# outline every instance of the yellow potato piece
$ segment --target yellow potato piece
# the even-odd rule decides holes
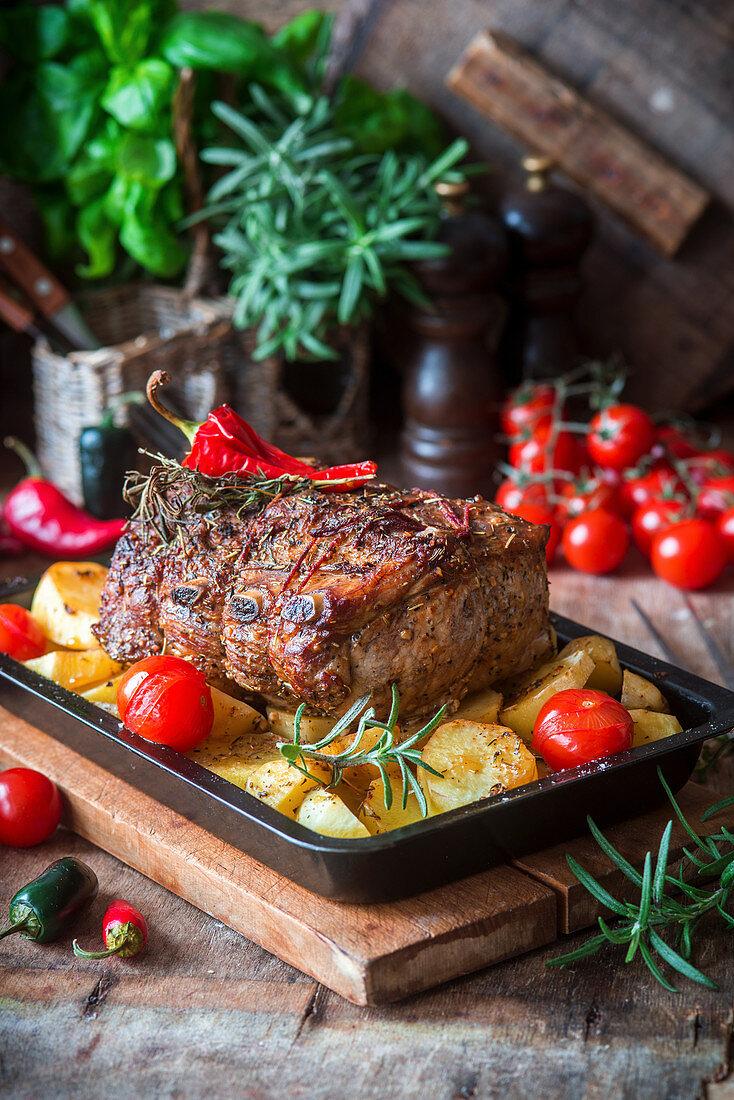
[[[215,723],[212,733],[199,747],[185,754],[190,759],[241,788],[245,789],[250,774],[261,765],[283,760],[277,748],[278,738],[265,731],[253,729],[248,732],[233,732],[226,724],[217,728]]]
[[[393,797],[391,807],[387,809],[385,803],[385,786],[382,777],[371,782],[358,812],[358,817],[372,835],[392,830],[424,820],[418,799],[411,790],[408,794],[405,809],[402,805],[402,782],[400,778],[391,782]]]
[[[589,689],[601,691],[613,696],[618,695],[622,687],[622,673],[614,644],[611,640],[599,635],[589,635],[574,639],[561,650],[558,656],[559,661],[579,651],[589,654],[594,664],[594,668],[585,685]]]
[[[623,676],[621,703],[628,710],[649,710],[664,713],[669,712],[669,704],[656,685],[644,678],[625,669]]]
[[[214,715],[212,731],[210,736],[235,737],[259,732],[264,733],[268,727],[267,719],[247,703],[223,692],[215,687],[211,687]]]
[[[78,692],[104,681],[112,680],[121,672],[122,666],[111,658],[103,649],[97,648],[81,652],[70,650],[58,650],[25,662],[25,666],[33,670],[66,688]]]
[[[91,702],[101,705],[105,709],[111,706],[117,711],[117,691],[122,675],[111,678],[81,693],[83,697]]]
[[[328,734],[336,723],[337,719],[333,717],[315,716],[304,714],[301,719],[300,726],[300,739],[302,744],[313,744]],[[269,727],[284,741],[293,741],[295,713],[268,706],[267,711]]]
[[[454,720],[461,719],[490,724],[495,724],[498,719],[499,712],[502,706],[503,696],[492,688],[465,696],[458,709],[452,717]]]
[[[315,777],[310,779],[280,756],[278,760],[261,764],[249,774],[245,788],[247,792],[287,816],[294,818],[306,795],[319,785],[319,779],[327,783],[330,778],[330,769],[322,765],[309,762],[308,771]]]
[[[531,742],[534,725],[540,710],[547,700],[560,691],[584,687],[594,670],[594,662],[587,652],[578,650],[563,659],[547,663],[520,681],[515,694],[499,713],[499,722],[512,730],[526,741]]]
[[[297,811],[296,820],[301,824],[323,835],[340,838],[367,838],[370,834],[364,823],[355,816],[336,793],[319,787],[307,794]]]
[[[107,572],[105,567],[95,562],[57,562],[47,569],[37,587],[32,601],[31,610],[49,640],[59,645],[76,650],[86,650],[98,648],[98,641],[91,628],[99,619],[98,607]]]
[[[632,748],[666,738],[682,731],[682,727],[676,716],[643,709],[631,709],[630,714],[634,723]]]
[[[422,760],[441,774],[440,778],[419,767],[418,776],[433,811],[441,812],[477,801],[481,799],[536,780],[538,776],[536,760],[520,738],[511,730],[499,725],[484,725],[479,723],[459,720],[443,724],[434,733],[422,753]]]

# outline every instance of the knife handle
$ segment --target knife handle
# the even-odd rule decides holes
[[[34,314],[12,295],[12,287],[0,278],[0,318],[16,331],[21,332],[27,332],[34,329]]]
[[[65,289],[20,239],[15,231],[0,217],[0,264],[43,315],[49,318],[70,302],[70,297]]]

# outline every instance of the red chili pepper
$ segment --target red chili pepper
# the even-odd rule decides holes
[[[128,903],[118,899],[111,903],[103,917],[103,938],[106,950],[97,952],[89,952],[79,947],[77,939],[73,941],[73,953],[80,958],[101,959],[116,955],[123,957],[131,957],[140,953],[146,945],[148,934],[147,924],[140,912]]]
[[[28,474],[6,498],[3,515],[9,531],[26,546],[48,555],[83,559],[100,552],[118,540],[125,526],[126,520],[99,521],[75,505],[52,483],[44,479],[39,464],[28,448],[17,439],[10,437],[5,440],[5,445],[14,450],[26,464]]]
[[[289,455],[261,438],[252,427],[225,403],[210,413],[205,422],[197,423],[176,417],[161,404],[157,396],[158,389],[170,379],[166,372],[156,371],[149,380],[146,388],[150,402],[159,413],[178,427],[190,442],[191,448],[181,465],[197,470],[209,477],[219,477],[229,472],[244,476],[258,475],[275,479],[287,474],[297,478],[307,478],[329,489],[343,492],[355,488],[374,477],[377,465],[370,461],[332,467],[320,470]]]

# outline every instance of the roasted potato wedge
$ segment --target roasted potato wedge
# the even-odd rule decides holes
[[[266,731],[252,730],[240,733],[235,732],[226,724],[218,729],[214,728],[209,737],[197,748],[185,754],[190,759],[228,780],[240,788],[245,789],[250,774],[257,768],[264,764],[283,760],[277,746],[278,738]]]
[[[88,650],[97,649],[99,642],[90,629],[98,620],[98,607],[107,572],[105,567],[95,562],[61,562],[52,564],[43,575],[36,589],[30,610],[52,643],[76,650]]]
[[[632,748],[665,738],[682,731],[682,726],[676,717],[670,714],[644,709],[631,709],[630,714],[634,723],[633,739]]]
[[[500,693],[492,689],[487,689],[467,696],[463,699],[458,709],[452,717],[452,721],[459,719],[489,724],[497,724],[499,712],[502,706],[503,699]]]
[[[111,707],[117,712],[117,689],[123,675],[120,675],[102,682],[94,687],[82,692],[84,698],[103,707],[103,709],[107,709]]]
[[[644,678],[625,669],[623,676],[621,703],[627,710],[649,710],[664,713],[669,712],[669,704],[656,685]]]
[[[499,713],[499,724],[507,727],[528,742],[532,741],[533,726],[540,710],[547,700],[562,690],[584,687],[595,668],[594,661],[587,651],[580,649],[565,657],[543,665],[515,684],[515,693]]]
[[[58,650],[25,662],[26,666],[62,686],[78,693],[102,682],[114,679],[122,670],[122,666],[111,658],[102,648],[96,648],[82,652],[71,650]]]
[[[299,823],[323,835],[342,838],[355,838],[368,837],[370,834],[364,823],[358,819],[336,793],[322,788],[318,788],[310,791],[302,801],[295,816]]]
[[[358,817],[372,835],[392,830],[423,820],[419,802],[412,790],[408,794],[405,809],[402,805],[402,781],[398,778],[392,785],[393,798],[389,810],[385,804],[385,787],[381,777],[371,782],[358,812]]]
[[[304,714],[300,722],[301,742],[305,744],[313,744],[328,734],[335,724],[337,719],[326,716],[316,716]],[[272,731],[285,741],[293,740],[293,736],[295,713],[274,707],[267,707],[268,722]]]
[[[308,769],[314,778],[308,777],[281,757],[277,760],[261,764],[250,772],[245,787],[246,791],[285,815],[295,819],[298,809],[307,794],[319,785],[319,781],[328,782],[331,776],[330,768],[309,761]]]
[[[419,767],[418,777],[433,811],[442,812],[533,781],[537,778],[537,765],[534,756],[513,731],[500,725],[486,725],[469,721],[455,720],[443,724],[434,732],[422,753],[422,760],[442,775],[438,777]]]
[[[258,733],[263,734],[268,728],[268,724],[265,718],[250,705],[227,694],[212,686],[211,688],[214,716],[211,736],[220,737],[236,737]]]
[[[623,678],[614,643],[609,639],[599,635],[587,635],[572,640],[558,653],[558,659],[562,660],[575,653],[581,651],[588,654],[594,663],[594,667],[584,687],[604,692],[613,696],[618,695],[622,687]]]

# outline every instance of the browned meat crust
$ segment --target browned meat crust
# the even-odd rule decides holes
[[[192,659],[215,682],[228,679],[273,701],[305,702],[311,710],[338,714],[356,697],[372,690],[376,705],[384,707],[392,681],[398,685],[404,714],[420,714],[444,702],[455,703],[468,691],[529,667],[549,651],[551,643],[544,550],[546,529],[509,516],[484,500],[450,501],[424,491],[401,492],[386,486],[372,485],[352,494],[325,494],[311,490],[273,501],[256,517],[221,510],[204,517],[190,513],[179,539],[166,545],[135,521],[117,546],[103,595],[98,637],[108,653],[126,663],[164,650]]]

